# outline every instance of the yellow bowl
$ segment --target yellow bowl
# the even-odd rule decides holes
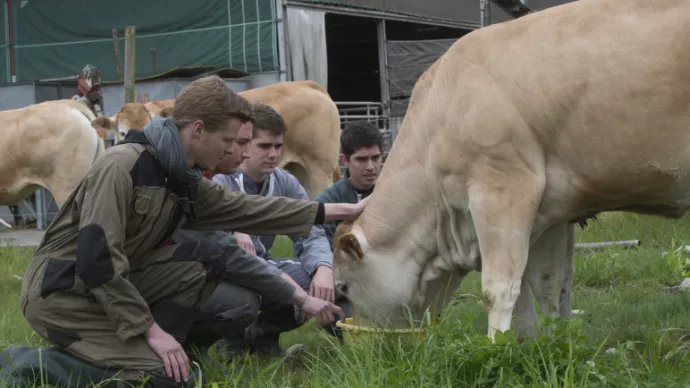
[[[336,326],[341,328],[343,339],[345,343],[360,343],[373,338],[401,338],[409,340],[423,340],[426,336],[426,328],[402,329],[394,329],[374,328],[356,325],[353,322],[353,318],[346,318],[345,323],[337,321]]]

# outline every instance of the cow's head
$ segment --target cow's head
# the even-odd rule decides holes
[[[372,248],[357,222],[345,221],[338,225],[334,238],[333,262],[335,287],[338,291],[349,299],[358,324],[366,326],[392,326],[398,328],[410,328],[410,317],[417,321],[422,319],[423,311],[415,296],[418,289],[417,283],[420,269],[414,260],[400,260],[394,247],[385,250]]]
[[[124,138],[130,129],[143,130],[144,126],[150,122],[152,118],[156,116],[167,117],[172,115],[172,107],[164,108],[157,114],[151,113],[143,103],[125,103],[118,113],[111,117],[99,117],[92,122],[92,126],[96,129],[100,136],[104,137],[107,131],[112,130],[117,131],[117,136],[118,140]]]

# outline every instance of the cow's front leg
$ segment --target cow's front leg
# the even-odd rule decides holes
[[[491,170],[468,188],[470,209],[476,230],[482,259],[482,295],[484,304],[488,314],[488,335],[493,342],[496,330],[503,332],[510,329],[513,311],[520,294],[523,276],[527,262],[530,243],[530,238],[537,208],[540,201],[544,185],[544,179],[528,171],[516,167],[500,173]],[[498,176],[492,177],[490,172]]]
[[[572,224],[562,223],[550,227],[542,233],[531,247],[523,281],[522,289],[515,312],[516,324],[516,331],[519,337],[533,337],[539,329],[539,323],[532,298],[532,293],[539,306],[542,314],[550,316],[570,317],[570,289],[572,285],[573,248],[574,240],[574,229]]]

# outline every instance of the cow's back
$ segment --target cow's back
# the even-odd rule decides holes
[[[428,158],[432,165],[458,170],[452,164],[470,163],[479,156],[505,152],[504,144],[516,144],[528,164],[545,166],[547,178],[545,201],[573,204],[574,209],[600,205],[604,207],[620,198],[619,205],[626,208],[633,201],[664,201],[659,195],[673,196],[690,190],[690,182],[684,179],[690,171],[690,64],[690,2],[675,0],[646,1],[640,0],[581,0],[507,22],[476,30],[460,39],[418,80],[405,120],[415,120],[415,125],[404,125],[397,137],[415,139],[417,144],[430,144],[429,149],[420,153],[420,161]],[[392,166],[398,158],[394,156],[386,161]]]
[[[26,196],[38,186],[46,186],[60,204],[66,188],[81,180],[96,156],[97,152],[103,149],[96,132],[90,125],[95,116],[86,106],[73,100],[67,99],[43,102],[19,109],[0,112],[0,135],[3,140],[0,144],[0,203],[13,202]]]
[[[338,168],[338,156],[340,149],[340,116],[336,105],[322,86],[312,81],[290,81],[249,90],[238,93],[252,103],[261,102],[271,106],[283,117],[288,128],[288,133],[285,137],[285,143],[279,164],[297,175],[300,180],[305,186],[311,197],[315,196],[326,188],[333,182],[334,170]],[[310,171],[304,173],[310,177],[301,176],[289,167],[289,163],[296,163]],[[305,179],[310,181],[307,185]]]

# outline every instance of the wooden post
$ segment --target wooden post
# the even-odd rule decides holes
[[[112,31],[114,50],[115,59],[118,78],[118,81],[122,81],[123,79],[122,69],[122,65],[119,48],[118,37],[118,30],[113,28]]]
[[[125,75],[124,80],[124,103],[131,103],[135,102],[135,26],[125,26],[125,67],[124,71]]]
[[[156,56],[156,52],[155,48],[151,48],[150,50],[152,58],[153,66],[154,70],[154,74],[157,74],[157,65]]]

